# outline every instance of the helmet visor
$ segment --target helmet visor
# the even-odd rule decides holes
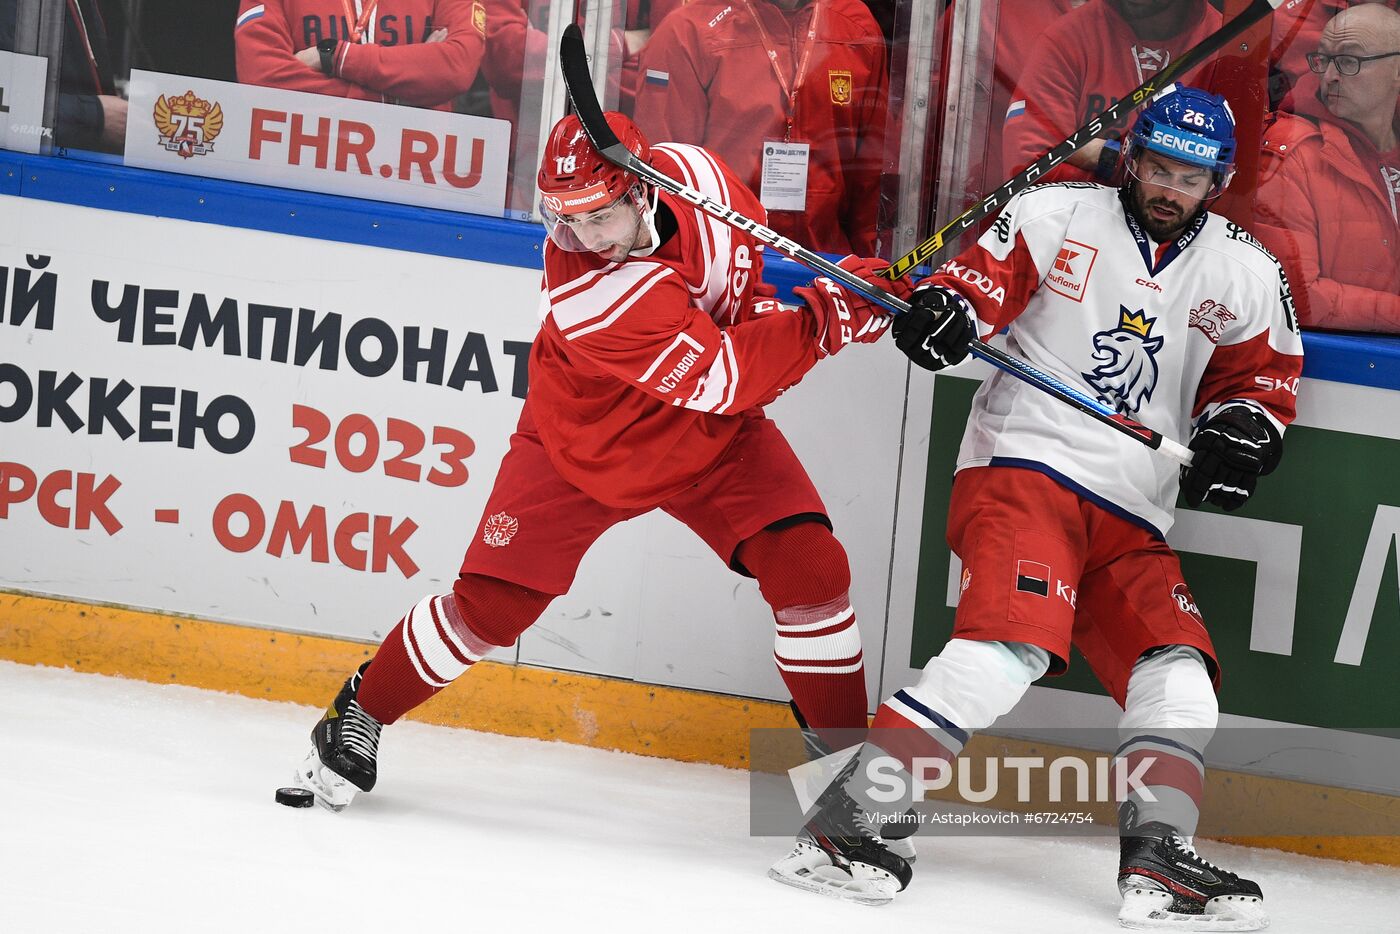
[[[1127,144],[1124,162],[1129,175],[1140,182],[1173,190],[1194,199],[1209,200],[1216,198],[1223,192],[1233,178],[1234,170],[1232,165],[1205,160],[1185,159],[1164,153],[1155,147],[1143,145],[1135,139],[1130,139]]]
[[[542,193],[539,206],[540,213],[549,236],[556,246],[570,252],[610,254],[619,253],[624,256],[634,248],[641,228],[643,204],[638,190],[635,186],[620,198],[592,209],[573,210],[581,199],[572,193],[560,194]]]

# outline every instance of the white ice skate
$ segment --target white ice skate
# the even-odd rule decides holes
[[[355,785],[326,766],[322,763],[313,744],[302,763],[297,767],[293,780],[297,786],[312,792],[318,805],[334,812],[339,812],[351,803],[359,790]]]
[[[856,854],[842,855],[838,848],[831,849],[823,847],[814,836],[804,830],[795,843],[793,850],[770,868],[768,876],[779,882],[819,894],[873,906],[888,904],[904,886],[901,880],[890,870],[863,860]]]

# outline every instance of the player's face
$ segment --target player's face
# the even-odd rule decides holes
[[[1156,242],[1165,242],[1180,233],[1195,216],[1214,183],[1214,175],[1210,170],[1172,159],[1150,151],[1143,151],[1129,164],[1129,170],[1137,181],[1131,199],[1135,217],[1146,233]]]
[[[640,209],[634,197],[628,193],[609,205],[594,211],[578,214],[559,216],[558,223],[567,227],[585,248],[613,262],[621,262],[639,245],[638,240],[642,230]]]

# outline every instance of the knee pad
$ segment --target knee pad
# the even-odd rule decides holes
[[[928,662],[918,683],[906,691],[926,706],[938,712],[959,728],[968,731],[984,729],[1015,706],[1032,682],[1044,675],[1050,663],[1050,655],[1046,650],[1029,644],[959,639],[952,639],[939,655]]]
[[[793,607],[814,607],[845,597],[851,583],[849,564],[843,547],[827,527],[816,521],[806,521],[780,529],[765,529],[744,540],[736,550],[735,559],[757,579],[763,597],[775,611]]]
[[[1124,712],[1119,723],[1120,733],[1124,738],[1156,731],[1172,731],[1171,738],[1199,752],[1205,748],[1217,726],[1219,711],[1218,703],[1204,658],[1198,650],[1185,646],[1174,646],[1166,651],[1139,659],[1129,679]]]
[[[459,625],[463,632],[494,647],[510,645],[540,617],[555,595],[549,594],[489,576],[468,573],[460,575],[454,586],[452,602],[455,610],[455,625]]]

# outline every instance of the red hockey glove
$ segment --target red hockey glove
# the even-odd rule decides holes
[[[888,328],[893,318],[888,310],[826,277],[819,277],[809,286],[796,288],[793,292],[803,299],[815,320],[815,336],[821,356],[831,356],[851,342],[869,343],[877,340]],[[849,256],[840,261],[840,266],[895,297],[905,300],[913,293],[906,279],[890,281],[879,274],[889,265],[881,259]]]

